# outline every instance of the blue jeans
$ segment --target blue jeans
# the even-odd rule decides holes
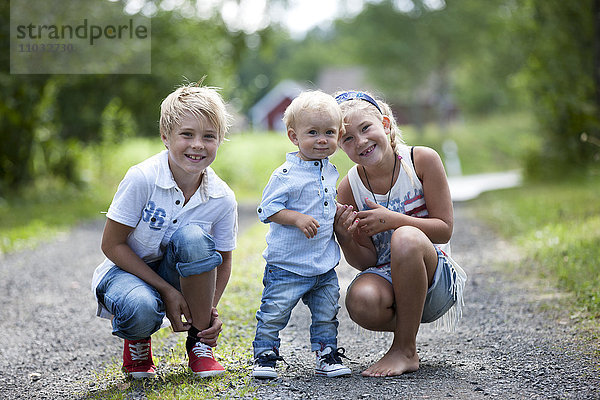
[[[316,351],[330,345],[335,351],[337,347],[337,331],[338,325],[337,314],[340,307],[338,303],[339,297],[339,286],[336,271],[332,269],[324,274],[311,277],[304,277],[271,265],[266,265],[263,280],[264,289],[260,308],[256,314],[257,324],[255,340],[253,342],[254,354],[256,358],[263,353],[270,350],[278,352],[280,345],[279,333],[288,323],[293,309],[300,299],[309,307],[312,317],[310,332],[311,351]]]
[[[165,314],[165,307],[160,295],[156,289],[138,277],[115,266],[103,277],[96,290],[97,297],[114,317],[112,321],[113,334],[124,339],[133,340],[149,337],[161,327]],[[147,264],[172,286],[180,290],[180,278],[211,271],[222,263],[222,257],[215,249],[213,238],[200,227],[195,225],[187,225],[178,229],[172,236],[161,260]]]

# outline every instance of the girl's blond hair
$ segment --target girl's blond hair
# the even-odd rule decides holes
[[[164,99],[160,107],[161,111],[159,125],[160,134],[168,137],[175,128],[181,124],[182,119],[186,113],[190,113],[197,118],[204,118],[213,125],[217,132],[219,144],[223,141],[231,125],[232,118],[226,109],[226,105],[218,92],[220,88],[205,86],[201,86],[202,82],[186,84],[179,87]]]
[[[364,94],[377,103],[377,107],[368,100],[358,99],[343,101],[340,104],[343,116],[345,117],[356,112],[366,112],[376,117],[383,122],[383,116],[387,116],[390,121],[390,142],[392,147],[396,152],[396,142],[404,143],[401,130],[398,126],[390,106],[385,102],[366,91],[358,92]],[[335,92],[334,97],[338,98],[348,91],[346,91]]]
[[[383,116],[389,117],[390,125],[390,143],[394,153],[398,154],[397,148],[397,143],[405,143],[400,129],[394,116],[391,108],[387,103],[382,100],[377,98],[368,92],[364,91],[352,92],[345,91],[335,92],[334,97],[338,100],[344,119],[348,116],[355,113],[367,113],[374,116],[383,122]],[[405,169],[414,187],[414,179],[406,160],[402,158],[400,160],[402,167]],[[355,96],[356,98],[347,99],[345,95],[349,93],[356,93],[365,95],[367,96]],[[374,105],[371,100],[375,102]]]

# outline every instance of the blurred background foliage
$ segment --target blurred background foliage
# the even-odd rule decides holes
[[[10,75],[9,41],[10,11],[8,1],[0,2],[0,85],[2,92],[0,103],[0,199],[37,180],[51,177],[75,185],[85,183],[85,178],[76,167],[83,146],[115,144],[132,137],[157,137],[158,104],[173,88],[187,79],[196,81],[206,75],[205,84],[218,86],[240,116],[244,116],[253,104],[283,79],[314,83],[323,67],[357,65],[366,68],[369,79],[385,97],[409,103],[417,101],[423,86],[434,87],[440,115],[449,100],[455,104],[462,118],[495,115],[517,112],[534,116],[536,130],[526,133],[537,136],[542,144],[522,152],[522,165],[530,178],[561,178],[571,172],[578,174],[597,169],[600,137],[600,54],[599,1],[525,0],[365,1],[360,12],[342,16],[329,25],[312,29],[302,38],[292,37],[282,24],[274,22],[254,31],[245,31],[225,23],[219,11],[224,2],[213,1],[199,11],[193,0],[180,0],[176,8],[167,0],[146,0],[144,10],[152,19],[152,73],[147,75]],[[287,0],[269,0],[266,8],[286,7]],[[421,124],[417,109],[411,119]],[[501,129],[490,134],[503,135]]]
[[[250,108],[281,81],[289,79],[315,87],[324,68],[363,67],[370,86],[394,105],[405,104],[410,124],[401,125],[406,142],[433,147],[443,156],[444,143],[455,142],[463,174],[521,169],[529,185],[514,189],[487,193],[475,202],[478,217],[489,222],[504,235],[522,245],[535,268],[556,277],[560,285],[576,294],[579,308],[597,318],[600,314],[598,261],[600,254],[600,223],[598,204],[600,179],[600,0],[371,0],[337,1],[342,11],[336,20],[316,26],[302,35],[294,34],[280,19],[267,17],[297,4],[295,0],[265,0],[265,20],[250,30],[240,22],[252,0],[109,0],[126,8],[135,2],[152,23],[152,74],[60,75],[10,75],[10,1],[0,2],[0,255],[27,246],[107,209],[117,185],[127,168],[164,148],[158,137],[159,104],[180,83],[204,79],[205,84],[220,87],[238,122],[228,141],[221,146],[213,168],[233,187],[240,202],[256,202],[271,172],[293,147],[281,132],[253,132],[246,122]],[[352,163],[339,150],[332,158],[342,177]],[[225,17],[224,9],[238,6],[238,16]],[[449,103],[455,108],[452,121],[446,119]],[[428,115],[415,105],[428,101]],[[352,4],[363,5],[347,13]]]

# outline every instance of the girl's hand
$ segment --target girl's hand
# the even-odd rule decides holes
[[[388,210],[387,208],[374,202],[368,198],[366,198],[366,205],[372,209],[358,212],[357,217],[359,221],[357,226],[364,232],[371,236],[391,229],[389,218],[392,216],[393,211]]]
[[[192,321],[191,312],[190,314],[189,308],[182,294],[177,289],[173,288],[165,293],[161,293],[161,296],[165,305],[167,317],[170,321],[173,331],[178,332],[186,331],[191,327]],[[182,315],[185,319],[185,323],[182,319]]]
[[[299,213],[296,219],[293,224],[302,231],[305,235],[309,239],[317,235],[317,230],[320,226],[317,220],[311,216],[304,214]]]

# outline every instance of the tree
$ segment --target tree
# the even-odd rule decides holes
[[[102,132],[111,132],[111,141],[118,141],[128,131],[134,130],[137,135],[158,136],[159,104],[174,88],[187,80],[196,81],[206,76],[204,84],[222,87],[225,98],[234,90],[236,66],[246,48],[243,34],[230,32],[218,16],[201,19],[194,15],[184,16],[182,11],[157,11],[152,18],[152,73],[147,75],[125,74],[85,75],[10,75],[9,31],[10,21],[9,2],[0,2],[1,37],[0,42],[0,85],[2,92],[0,99],[0,129],[3,139],[0,143],[0,196],[28,182],[41,172],[62,177],[71,181],[77,179],[74,169],[73,155],[64,150],[73,143],[86,143],[103,141]],[[122,133],[106,127],[107,118],[112,127],[126,127]]]
[[[532,99],[532,104],[546,144],[541,153],[534,156],[529,163],[530,173],[537,175],[554,175],[566,171],[580,171],[590,165],[597,150],[591,145],[581,141],[581,135],[585,134],[595,138],[600,138],[600,90],[598,74],[599,19],[598,14],[600,10],[597,0],[583,0],[575,2],[556,0],[521,0],[519,26],[521,30],[521,42],[528,54],[527,62],[523,70],[523,79]]]
[[[9,39],[10,15],[9,2],[0,2],[0,87],[2,87],[2,95],[0,99],[0,134],[2,138],[0,142],[0,196],[2,196],[12,187],[24,184],[31,179],[31,153],[35,132],[40,117],[36,114],[36,107],[42,97],[44,87],[50,76],[45,75],[23,76],[9,74],[10,66],[10,44]]]
[[[492,0],[484,2],[476,0],[448,0],[435,9],[430,6],[431,2],[413,1],[413,9],[399,9],[396,3],[388,0],[366,6],[360,14],[348,21],[339,21],[336,25],[339,45],[353,55],[354,60],[370,69],[373,80],[390,100],[408,104],[424,102],[424,89],[428,91],[429,102],[434,99],[442,114],[444,105],[451,101],[457,102],[462,112],[477,113],[497,111],[499,107],[514,106],[514,94],[507,83],[508,77],[519,70],[523,56],[514,42],[508,25],[512,23],[508,0]]]

